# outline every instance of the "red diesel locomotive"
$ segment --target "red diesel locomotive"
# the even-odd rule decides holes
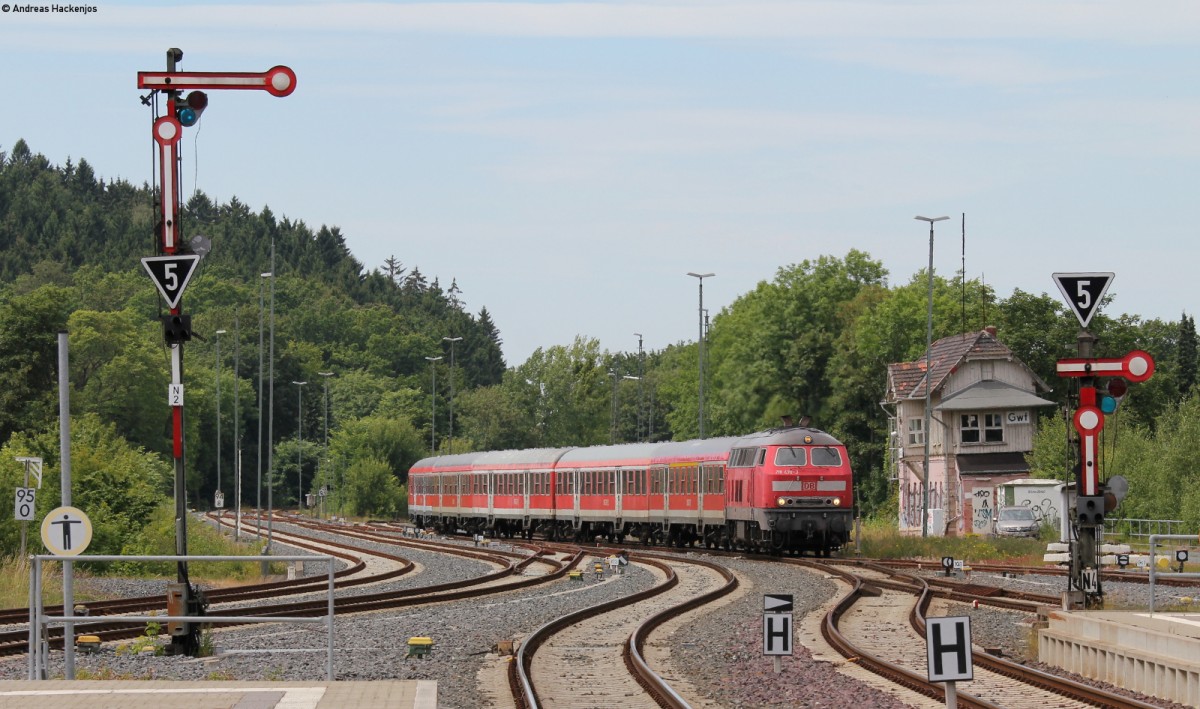
[[[409,512],[415,524],[444,530],[531,537],[535,531],[549,538],[589,541],[599,536],[622,543],[628,535],[648,544],[653,542],[681,546],[701,541],[708,547],[772,551],[811,551],[825,555],[847,543],[851,527],[853,484],[846,448],[828,433],[805,427],[786,427],[743,436],[676,442],[468,453],[427,458],[415,463],[409,474]]]

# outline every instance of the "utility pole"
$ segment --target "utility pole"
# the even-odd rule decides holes
[[[333,376],[334,371],[318,372],[318,375],[323,378],[324,390],[324,438],[322,454],[323,463],[321,467],[321,489],[327,491],[327,487],[330,482],[328,451],[329,409],[329,377]],[[324,505],[327,495],[322,495],[321,498],[322,505]]]
[[[292,381],[292,383],[298,387],[298,401],[297,424],[298,429],[297,438],[298,443],[297,450],[298,472],[297,471],[298,489],[297,493],[298,501],[298,514],[303,513],[304,501],[304,495],[302,487],[302,428],[303,418],[302,395],[303,386],[307,384],[307,381]]]
[[[257,450],[256,514],[257,522],[255,527],[257,539],[262,539],[261,521],[262,513],[262,463],[264,439],[263,420],[264,399],[263,395],[264,373],[264,290],[263,279],[269,274],[261,273],[259,284],[259,297],[258,368],[258,386],[257,407],[258,411],[257,424],[258,445]]]
[[[931,366],[933,294],[933,268],[934,224],[939,221],[948,220],[948,216],[932,218],[918,216],[914,219],[929,222],[928,301],[927,310],[925,386],[925,395],[923,429],[924,444],[922,494],[922,537],[929,537],[930,469],[931,423],[931,396],[933,385]]]
[[[241,531],[242,466],[238,395],[240,374],[240,322],[239,315],[235,310],[235,359],[234,398],[234,414],[233,418],[235,455],[235,540],[240,541]]]
[[[216,431],[217,435],[216,456],[216,490],[214,496],[215,505],[218,509],[218,515],[222,514],[221,510],[224,506],[223,495],[221,486],[221,396],[220,367],[221,363],[220,352],[220,336],[228,332],[223,329],[217,329],[215,333],[215,347],[216,409]]]
[[[426,356],[425,359],[430,362],[431,368],[431,456],[436,456],[436,362],[440,361],[444,358],[441,356],[432,357]]]
[[[699,324],[698,349],[699,386],[698,399],[698,426],[700,439],[705,439],[704,391],[705,379],[704,373],[705,367],[705,322],[703,302],[703,278],[714,277],[716,273],[699,273],[689,272],[687,275],[697,278],[699,283],[699,308],[698,312]]]
[[[455,344],[463,340],[461,336],[456,337],[443,337],[442,340],[450,342],[451,349],[450,370],[450,386],[449,419],[448,453],[453,455],[454,413],[455,383]]]
[[[638,385],[637,431],[635,435],[635,442],[642,442],[644,398],[644,388],[643,384],[644,368],[643,335],[640,333],[634,333],[638,338],[638,376],[637,374]]]

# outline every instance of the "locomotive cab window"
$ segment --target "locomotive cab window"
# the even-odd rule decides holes
[[[827,446],[825,447],[814,447],[811,451],[811,459],[814,466],[836,467],[842,465],[842,460],[839,449]]]
[[[739,468],[752,467],[754,464],[754,458],[757,452],[756,448],[743,448],[731,450],[728,466],[732,468]]]
[[[798,447],[781,447],[777,449],[775,456],[775,466],[803,466],[807,465],[807,453],[806,449]]]

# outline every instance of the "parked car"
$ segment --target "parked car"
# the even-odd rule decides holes
[[[1022,506],[1000,508],[994,523],[994,533],[999,536],[1038,537],[1040,530],[1040,524],[1031,508]]]

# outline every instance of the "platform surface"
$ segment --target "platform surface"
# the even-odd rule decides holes
[[[212,681],[192,682],[144,680],[49,680],[45,681],[0,681],[0,709],[127,709],[131,707],[170,707],[180,709],[437,709],[437,683],[433,681],[293,682],[232,682]]]

